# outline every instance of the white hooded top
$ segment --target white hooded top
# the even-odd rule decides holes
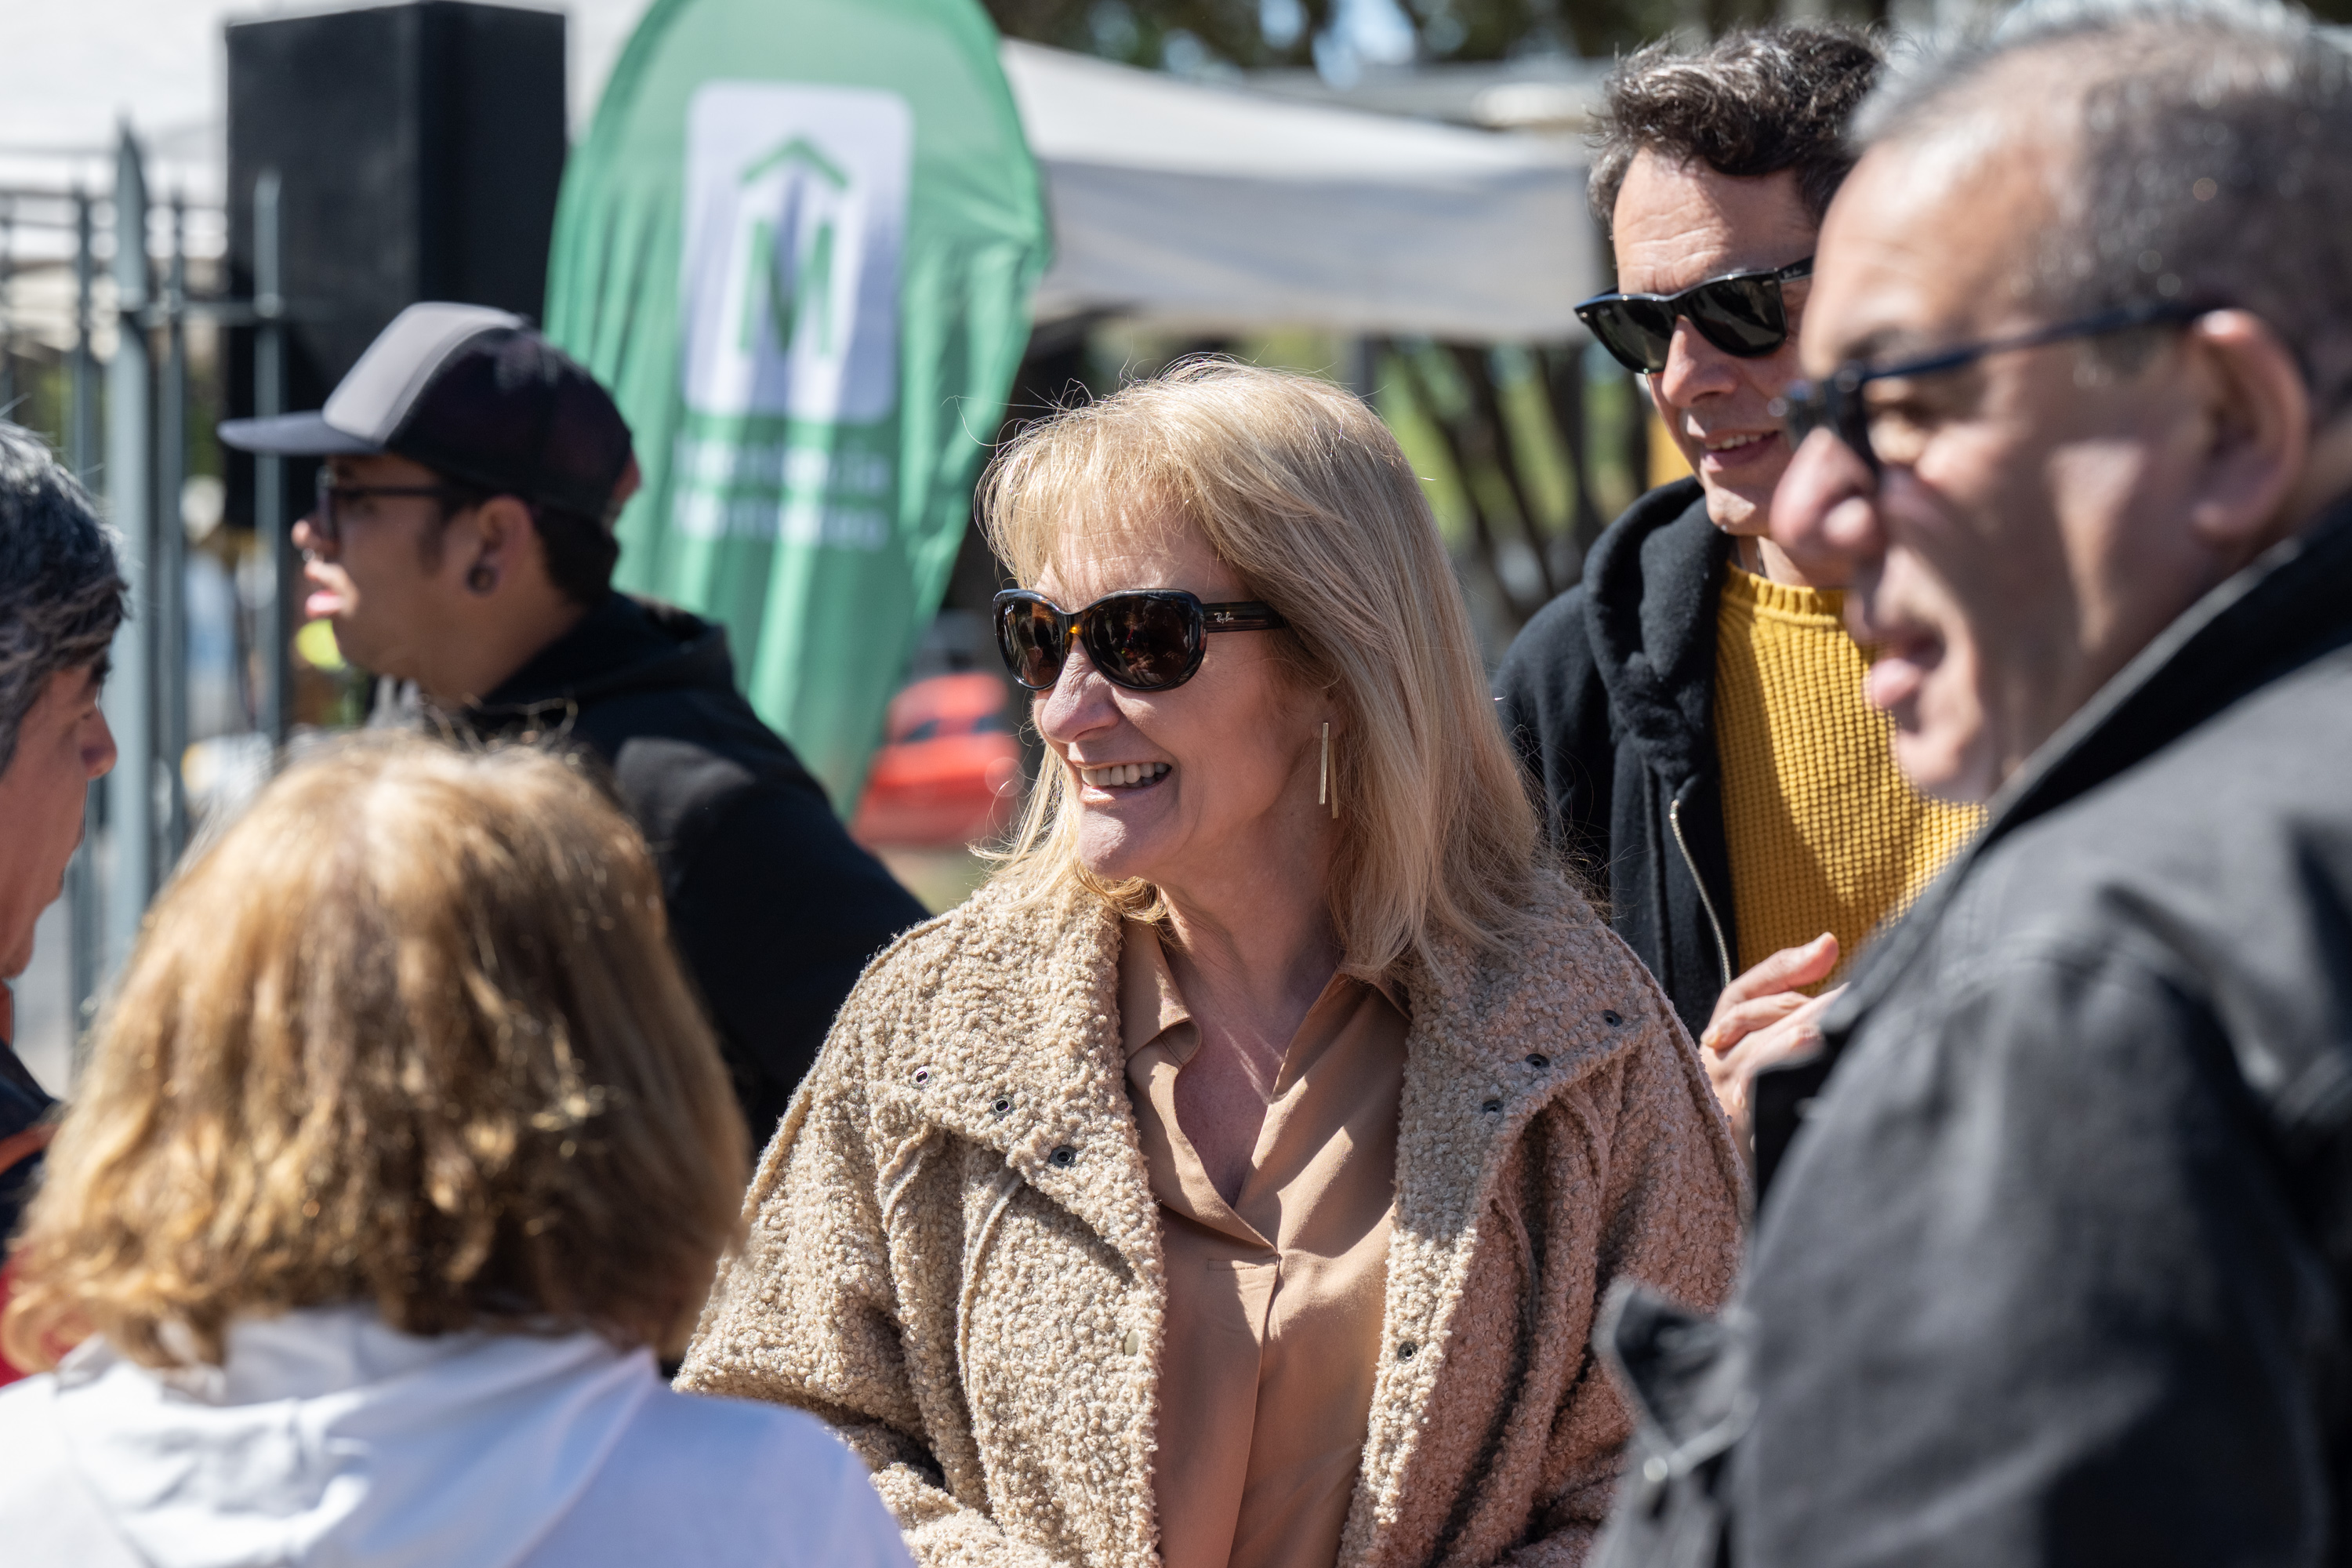
[[[647,1351],[620,1352],[598,1336],[474,1332],[424,1339],[387,1328],[370,1307],[313,1309],[231,1326],[224,1366],[157,1373],[123,1358],[100,1339],[81,1346],[55,1372],[0,1391],[0,1535],[9,1564],[33,1568],[584,1568],[678,1562],[720,1568],[906,1568],[908,1555],[860,1461],[815,1419],[775,1406],[679,1394],[662,1385]]]

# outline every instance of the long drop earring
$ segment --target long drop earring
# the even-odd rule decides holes
[[[1336,820],[1339,814],[1335,792],[1331,789],[1329,726],[1327,721],[1321,727],[1321,758],[1318,803],[1319,806],[1328,804],[1331,819]]]

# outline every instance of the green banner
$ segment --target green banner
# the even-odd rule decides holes
[[[619,584],[720,619],[751,703],[794,747],[847,814],[916,639],[935,609],[963,533],[973,479],[1027,341],[1029,300],[1050,245],[1037,174],[996,58],[996,34],[976,0],[658,0],[629,43],[564,176],[551,261],[546,330],[611,386],[633,428],[645,486],[621,518]]]

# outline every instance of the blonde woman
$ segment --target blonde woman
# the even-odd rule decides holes
[[[999,637],[1050,754],[1017,847],[992,882],[960,910],[900,939],[854,992],[754,1181],[750,1241],[726,1266],[686,1362],[681,1386],[777,1400],[824,1414],[865,1457],[924,1563],[1273,1568],[1580,1561],[1608,1506],[1628,1418],[1586,1348],[1598,1301],[1613,1279],[1633,1277],[1703,1308],[1726,1291],[1738,1247],[1739,1166],[1696,1056],[1649,975],[1538,852],[1536,823],[1491,710],[1460,595],[1417,482],[1384,426],[1359,400],[1316,379],[1200,362],[1030,429],[1000,458],[982,495],[990,536],[1025,587],[999,597]]]
[[[173,1568],[366,1563],[371,1568],[514,1568],[904,1563],[904,1552],[858,1461],[816,1422],[768,1407],[676,1395],[659,1384],[653,1352],[681,1341],[719,1251],[735,1236],[745,1140],[719,1056],[667,946],[658,879],[638,835],[571,766],[527,750],[467,756],[416,740],[373,740],[290,773],[163,896],[127,973],[20,1239],[5,1340],[14,1361],[58,1370],[0,1393],[0,1536],[8,1563],[32,1568]]]

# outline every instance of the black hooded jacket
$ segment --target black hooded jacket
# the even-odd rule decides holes
[[[1687,478],[1644,495],[1602,534],[1588,556],[1582,582],[1540,611],[1513,643],[1494,679],[1500,716],[1541,796],[1554,846],[1604,894],[1612,924],[1660,982],[1693,1036],[1704,1029],[1738,952],[1712,709],[1719,591],[1733,542],[1710,521],[1698,480]]]
[[[39,1145],[30,1135],[47,1120],[57,1104],[28,1071],[5,1037],[0,1037],[0,1254],[5,1252],[35,1184],[43,1160]]]
[[[1956,1568],[2341,1563],[2352,1560],[2352,499],[2194,605],[2078,713],[2006,785],[1982,834],[1862,965],[1825,1019],[1822,1055],[1759,1075],[1756,1105],[1761,1199],[1747,1279],[1720,1323],[1691,1322],[1653,1301],[1622,1309],[1601,1337],[1638,1390],[1644,1417],[1628,1486],[1595,1568],[1730,1562],[1757,1568]]]
[[[814,1057],[840,1005],[873,954],[928,912],[872,856],[851,840],[820,785],[737,690],[724,629],[685,611],[614,593],[461,719],[478,735],[564,737],[587,745],[609,766],[621,800],[646,836],[659,864],[674,940],[720,1037],[756,1146],[764,1143]]]

